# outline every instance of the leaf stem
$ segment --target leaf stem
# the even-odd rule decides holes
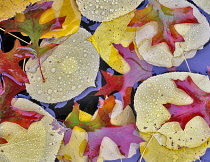
[[[152,140],[154,136],[154,135],[153,133],[146,145],[141,155],[139,162],[142,162],[143,158],[144,153],[145,155],[146,149]]]
[[[26,41],[13,34],[9,32],[7,33],[14,37],[25,43],[29,45],[30,44],[32,43],[29,43]],[[6,31],[2,28],[0,28],[0,30],[4,31],[4,32]]]

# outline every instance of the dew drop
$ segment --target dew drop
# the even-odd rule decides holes
[[[53,67],[51,70],[52,73],[55,73],[56,71],[55,67],[54,69]]]
[[[70,89],[75,90],[76,88],[76,86],[72,86],[72,88]]]
[[[52,89],[48,89],[48,94],[52,94],[53,90]]]

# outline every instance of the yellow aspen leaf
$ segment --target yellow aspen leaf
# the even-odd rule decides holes
[[[65,129],[59,125],[55,119],[47,112],[37,105],[26,99],[20,98],[13,102],[13,106],[19,109],[29,111],[35,111],[39,113],[45,115],[40,121],[32,123],[28,129],[26,129],[15,123],[4,122],[0,124],[1,136],[6,139],[8,143],[1,144],[0,150],[0,161],[9,162],[14,162],[12,161],[19,162],[28,161],[32,162],[43,161],[54,161],[57,153],[60,147],[61,142],[63,138],[64,132]]]
[[[99,66],[99,55],[93,45],[89,41],[85,40],[92,35],[84,29],[80,28],[77,32],[73,34],[66,40],[59,45],[52,53],[42,64],[42,68],[46,81],[43,83],[41,79],[41,74],[39,70],[35,71],[35,73],[30,71],[33,67],[33,61],[37,61],[31,59],[26,63],[27,74],[30,84],[26,85],[27,90],[33,98],[39,101],[47,103],[53,103],[65,101],[78,95],[82,93],[86,88],[91,86],[95,86],[95,78],[96,78]]]
[[[196,4],[197,5],[209,14],[210,14],[210,1],[208,0],[193,0],[194,4],[195,2]]]
[[[72,133],[70,139],[70,140],[66,145],[62,144],[60,149],[57,155],[58,160],[61,162],[81,162],[87,162],[87,156],[83,156],[87,143],[87,137],[88,139],[87,132],[85,130],[76,126],[75,126],[72,131]]]
[[[128,72],[130,70],[130,66],[128,64],[119,53],[117,49],[112,45],[112,43],[117,44],[121,44],[125,47],[129,46],[129,45],[135,38],[135,33],[136,29],[133,27],[127,27],[131,19],[134,15],[134,12],[131,12],[127,14],[108,22],[102,22],[102,23],[96,30],[93,36],[92,36],[88,39],[92,42],[102,58],[108,65],[118,72],[123,74]]]
[[[78,5],[79,9],[84,16],[94,21],[98,21],[100,22],[113,20],[115,18],[119,17],[128,13],[134,10],[140,5],[143,0],[113,0],[76,0],[76,2]]]
[[[177,150],[172,150],[160,145],[156,139],[155,138],[149,139],[153,136],[149,134],[142,133],[142,137],[145,141],[149,141],[149,140],[151,141],[147,144],[147,142],[142,142],[140,145],[140,149],[141,155],[144,151],[143,158],[148,162],[181,162],[186,162],[195,161],[199,159],[200,157],[201,156],[205,154],[207,148],[210,147],[210,139],[209,139],[201,145],[197,147],[191,148],[184,147]]]
[[[0,0],[0,7],[1,11],[0,16],[0,21],[5,20],[12,17],[17,13],[19,13],[25,10],[25,9],[29,4],[34,3],[40,0],[26,0],[22,1],[18,0]]]

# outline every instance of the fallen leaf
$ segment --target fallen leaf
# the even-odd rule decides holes
[[[153,65],[159,66],[163,66],[169,68],[173,66],[178,66],[187,58],[192,58],[196,54],[197,50],[201,49],[205,43],[209,41],[210,37],[210,31],[209,24],[205,16],[203,16],[195,6],[188,2],[179,0],[175,1],[161,0],[159,2],[164,5],[170,8],[184,8],[189,6],[193,8],[193,14],[196,18],[200,24],[191,23],[179,24],[174,25],[177,32],[184,38],[185,42],[175,42],[175,50],[173,56],[166,43],[162,43],[152,46],[152,39],[158,32],[158,24],[154,21],[146,24],[140,28],[139,27],[136,33],[136,37],[135,41],[138,51],[143,58],[149,63]]]
[[[19,65],[19,61],[23,60],[24,59],[34,56],[29,53],[25,53],[28,51],[24,50],[25,47],[23,48],[18,40],[16,40],[13,48],[11,51],[4,53],[1,49],[0,52],[0,73],[4,74],[2,75],[6,75],[15,81],[13,82],[17,82],[16,81],[23,83],[27,83],[29,82],[26,74],[21,68]]]
[[[28,47],[33,49],[33,52],[31,49],[31,53],[35,55],[38,59],[39,66],[41,65],[40,61],[40,57],[48,51],[54,48],[58,44],[53,44],[53,43],[46,45],[48,46],[40,47],[39,43],[41,43],[39,41],[42,35],[46,33],[50,30],[62,28],[61,24],[62,24],[65,19],[65,17],[60,18],[56,18],[44,24],[40,24],[39,21],[41,15],[48,9],[52,7],[52,1],[49,2],[47,2],[40,4],[35,4],[31,6],[28,7],[24,12],[24,19],[21,21],[12,20],[8,20],[0,22],[0,27],[4,28],[6,33],[9,32],[22,32],[29,36],[30,40],[31,38],[31,43]],[[46,80],[42,73],[42,78],[43,82]],[[42,70],[40,66],[40,68],[41,74]]]
[[[29,47],[35,50],[34,54],[38,57],[40,57],[47,51],[58,45],[54,44],[47,44],[49,45],[41,48],[39,46],[39,40],[43,34],[47,33],[50,30],[57,29],[61,28],[61,25],[65,19],[65,17],[60,18],[56,18],[44,24],[39,24],[39,20],[42,14],[48,9],[52,7],[52,1],[48,2],[47,2],[40,4],[35,4],[27,8],[24,12],[24,20],[21,22],[13,20],[8,20],[0,22],[0,27],[5,28],[5,32],[22,32],[26,34],[30,37],[31,41],[32,44]]]
[[[208,123],[208,119],[206,122],[204,116],[193,112],[188,110],[192,114],[188,114],[187,118],[183,124],[182,117],[186,111],[183,111],[177,107],[189,107],[195,102],[197,102],[190,92],[189,89],[195,93],[196,92],[195,96],[203,95],[204,92],[209,93],[210,91],[210,82],[207,76],[196,74],[184,72],[175,72],[171,73],[168,73],[149,78],[141,84],[137,90],[134,100],[135,109],[137,113],[137,126],[141,133],[142,132],[149,133],[154,132],[154,138],[158,139],[159,143],[167,148],[176,150],[183,147],[197,147],[203,144],[210,136],[210,129]],[[180,89],[179,84],[183,82],[184,85],[187,85],[185,81],[188,77],[192,78],[194,84],[188,89],[187,88],[184,90]],[[177,109],[173,111],[167,109],[167,104],[176,105]],[[208,109],[205,113],[205,106],[199,110],[208,117]],[[180,80],[177,87],[174,80]],[[202,96],[200,96],[202,100],[207,101]],[[180,128],[186,123],[186,127]],[[178,114],[179,110],[183,113]],[[194,89],[197,85],[197,88],[194,92]],[[181,120],[173,120],[176,118]],[[195,112],[197,109],[194,108]]]
[[[112,111],[115,104],[115,101],[113,96],[111,96],[105,100],[103,105],[102,107],[98,109],[97,114],[91,121],[87,122],[83,122],[79,120],[79,108],[78,103],[74,105],[72,113],[68,116],[65,123],[67,127],[72,129],[76,126],[78,126],[83,129],[88,133],[88,142],[84,154],[94,161],[96,161],[99,154],[99,151],[101,143],[104,137],[108,137],[114,141],[118,146],[120,150],[121,154],[125,155],[127,157],[129,152],[130,144],[133,143],[140,143],[142,139],[132,133],[136,130],[135,123],[133,123],[126,125],[120,126],[116,126],[112,124],[111,123],[109,115]]]
[[[81,14],[75,1],[76,0],[61,0],[57,1],[54,1],[51,8],[45,11],[41,16],[39,20],[40,25],[41,24],[44,24],[51,21],[52,20],[59,17],[65,17],[65,21],[62,24],[62,29],[57,29],[48,31],[48,32],[41,36],[41,38],[49,38],[54,37],[59,38],[57,37],[67,36],[76,32],[79,28],[81,20]],[[47,0],[49,1],[51,0]]]
[[[75,161],[76,162],[86,162],[88,161],[88,157],[83,155],[87,144],[88,138],[87,132],[83,129],[79,127],[75,126],[72,130],[71,136],[70,137],[70,141],[65,145],[66,144],[62,144],[57,155],[58,160],[61,162]]]
[[[177,87],[178,88],[182,90],[186,93],[192,98],[193,101],[194,102],[188,105],[176,105],[168,103],[164,105],[172,115],[169,121],[167,122],[171,122],[175,121],[179,122],[179,123],[183,130],[185,127],[186,123],[196,116],[200,116],[205,119],[205,120],[210,126],[210,93],[208,93],[202,90],[195,84],[190,76],[188,76],[184,81],[176,80],[174,80],[175,83]]]
[[[1,7],[0,21],[5,20],[12,17],[17,13],[19,13],[25,10],[26,7],[32,3],[34,3],[40,0],[26,0],[22,1],[12,0],[2,0],[0,1]]]
[[[98,21],[101,22],[106,21],[110,21],[114,19],[124,15],[132,11],[138,7],[143,0],[131,0],[133,1],[127,0],[110,0],[106,1],[94,0],[76,0],[76,2],[78,5],[80,12],[81,10],[82,15],[94,21]]]
[[[60,44],[46,60],[42,64],[42,68],[45,79],[44,84],[41,79],[41,74],[39,70],[32,72],[29,70],[33,68],[33,62],[35,61],[37,65],[37,60],[33,60],[31,59],[27,62],[26,67],[27,74],[30,84],[26,84],[26,88],[29,94],[35,99],[42,102],[48,103],[52,103],[61,102],[72,98],[80,94],[87,88],[91,86],[95,86],[95,81],[97,74],[99,66],[99,55],[92,44],[86,40],[91,34],[84,29],[80,28],[76,33],[70,36],[67,40]]]
[[[43,117],[44,116],[40,114],[33,111],[24,111],[17,108],[11,105],[11,102],[14,96],[19,92],[25,89],[25,86],[23,85],[19,85],[10,79],[8,77],[4,76],[4,86],[3,84],[4,90],[5,92],[1,95],[0,102],[0,123],[7,122],[11,122],[16,123],[23,127],[24,128],[28,129],[30,125],[34,122],[40,121]]]
[[[130,43],[134,41],[135,37],[135,33],[136,29],[132,27],[127,27],[127,26],[131,19],[134,15],[134,12],[131,12],[127,14],[115,19],[111,21],[101,23],[94,33],[89,39],[93,44],[104,61],[111,67],[118,72],[123,74],[129,72],[130,68],[128,64],[119,53],[117,49],[113,46],[113,42],[115,44],[121,44],[125,47],[129,46]]]
[[[135,48],[133,43],[132,43],[127,47],[123,47],[122,45],[118,44],[113,44],[115,48],[119,51],[119,53],[129,65],[130,67],[130,71],[123,75],[115,75],[111,74],[108,72],[101,71],[101,72],[104,77],[106,81],[106,85],[105,85],[99,89],[99,91],[94,95],[103,95],[105,96],[110,94],[114,91],[118,91],[120,92],[122,97],[123,97],[124,106],[126,106],[131,103],[131,96],[132,88],[134,84],[140,81],[142,81],[152,76],[152,68],[153,66],[149,64],[145,61],[139,59],[137,53],[135,52]]]
[[[1,136],[5,138],[9,142],[5,144],[1,144],[0,149],[0,160],[6,162],[16,161],[17,162],[29,161],[33,162],[40,161],[54,161],[62,140],[64,133],[65,129],[59,125],[55,119],[48,113],[44,109],[28,100],[20,98],[14,102],[13,106],[24,111],[34,111],[45,116],[39,121],[31,124],[27,130],[17,124],[13,123],[5,122],[0,124]]]
[[[199,160],[201,156],[205,154],[206,150],[210,145],[209,139],[201,145],[199,147],[191,148],[184,147],[177,150],[171,150],[163,146],[161,146],[155,138],[152,138],[150,142],[148,144],[149,139],[151,138],[151,134],[141,134],[143,139],[147,141],[148,142],[142,142],[140,145],[140,150],[141,154],[142,154],[144,151],[143,157],[147,162],[153,162],[153,161],[157,162],[161,162],[165,161],[170,162],[178,162],[182,161],[183,162],[187,162]],[[144,150],[145,150],[146,150],[145,153]]]
[[[150,22],[155,21],[158,25],[157,33],[156,34],[152,39],[152,45],[156,45],[163,42],[167,44],[172,54],[174,53],[175,49],[175,43],[178,42],[183,42],[185,41],[183,37],[177,32],[174,26],[175,24],[190,23],[198,23],[198,21],[194,15],[193,14],[193,8],[189,6],[190,7],[178,8],[169,8],[167,7],[155,0],[151,1],[149,1],[148,7],[135,11],[135,15],[132,19],[129,24],[129,26],[136,27],[141,27]]]

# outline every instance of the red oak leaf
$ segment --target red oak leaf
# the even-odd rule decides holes
[[[132,88],[136,82],[145,80],[146,79],[152,76],[152,68],[153,66],[149,64],[145,61],[139,59],[135,51],[134,44],[132,43],[127,47],[123,47],[122,45],[118,44],[113,44],[115,48],[119,51],[119,53],[126,61],[130,66],[130,71],[127,73],[123,75],[115,75],[111,74],[108,72],[101,71],[102,74],[107,82],[106,85],[101,88],[95,95],[108,95],[112,93],[114,91],[119,91],[123,97],[124,107],[131,103],[131,99],[130,95],[131,95]]]
[[[79,121],[79,108],[78,104],[75,104],[72,112],[65,123],[67,127],[73,129],[74,126],[77,126],[85,130],[88,134],[88,141],[87,146],[85,150],[85,155],[89,157],[92,161],[95,161],[99,154],[100,146],[102,141],[104,137],[108,137],[114,141],[119,147],[120,150],[123,155],[127,156],[129,152],[130,144],[133,143],[138,143],[143,142],[141,138],[134,135],[133,134],[133,133],[136,129],[135,123],[130,124],[128,125],[120,126],[116,126],[110,123],[110,113],[111,113],[113,109],[115,104],[115,100],[113,96],[110,96],[109,98],[104,101],[104,105],[100,108],[99,107],[98,112],[96,117],[93,121],[87,122],[83,122]],[[68,134],[68,138],[69,137],[71,136]],[[72,133],[70,131],[67,133]],[[67,140],[68,142],[68,139],[64,139]]]
[[[206,122],[210,125],[210,93],[205,92],[198,87],[193,81],[189,75],[184,81],[176,80],[174,80],[174,81],[177,86],[177,88],[181,89],[185,92],[193,99],[193,103],[188,105],[176,105],[170,104],[168,103],[164,105],[168,110],[171,114],[171,116],[170,120],[166,121],[169,122],[176,121],[180,123],[180,126],[184,129],[186,124],[193,118],[196,116],[200,116],[203,117]]]
[[[3,73],[1,74],[6,75],[12,79],[16,82],[16,81],[24,83],[24,82],[27,83],[29,82],[27,76],[24,71],[23,71],[19,65],[19,61],[26,58],[28,58],[34,56],[28,53],[23,49],[21,49],[22,47],[19,42],[20,41],[16,40],[13,48],[10,52],[4,53],[1,49],[0,52],[0,73]]]
[[[12,106],[11,105],[11,101],[16,94],[21,91],[25,89],[25,85],[20,85],[16,83],[9,78],[5,76],[4,77],[4,83],[3,88],[4,86],[4,92],[1,96],[0,101],[0,123],[5,122],[11,122],[16,123],[25,128],[26,128],[27,130],[31,123],[38,121],[42,119],[43,115],[40,114],[33,111],[26,111],[18,109]]]
[[[5,28],[5,32],[22,32],[26,34],[30,37],[32,45],[28,46],[28,47],[32,48],[34,52],[31,52],[34,54],[38,57],[39,63],[40,66],[40,57],[45,53],[51,49],[52,49],[59,44],[57,44],[51,43],[42,47],[39,46],[39,41],[41,36],[51,30],[56,29],[62,28],[62,23],[64,22],[65,18],[66,17],[56,18],[44,24],[39,24],[39,20],[42,14],[48,9],[52,7],[52,5],[53,1],[49,1],[41,4],[34,4],[33,6],[29,6],[24,12],[25,18],[23,22],[21,22],[13,20],[7,20],[0,22],[0,27]],[[44,82],[44,78],[43,76],[43,80]]]
[[[174,26],[175,24],[190,23],[198,23],[198,21],[193,14],[193,8],[189,7],[179,8],[173,8],[173,9],[166,7],[155,0],[151,0],[153,1],[148,4],[148,7],[140,10],[135,11],[135,15],[131,21],[130,22],[128,26],[136,27],[140,27],[150,22],[154,21],[158,23],[158,31],[156,35],[152,38],[152,45],[156,45],[160,43],[165,42],[168,46],[172,54],[174,53],[175,49],[175,42],[183,42],[185,41],[183,37],[177,32]]]

